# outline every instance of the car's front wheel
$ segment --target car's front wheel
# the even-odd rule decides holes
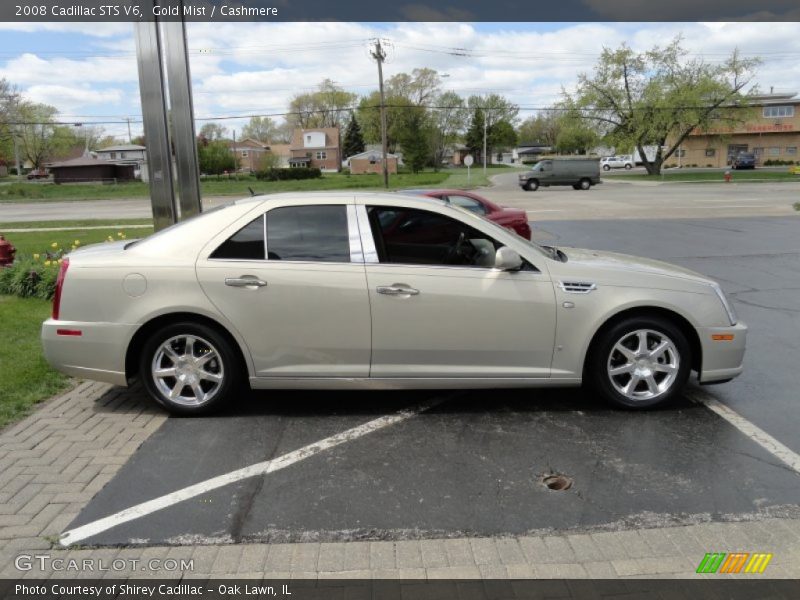
[[[171,325],[160,330],[150,337],[144,345],[140,360],[139,373],[143,383],[150,396],[173,414],[186,415],[205,414],[217,409],[231,399],[239,384],[240,370],[236,353],[228,340],[213,328],[199,323],[185,322]]]
[[[609,171],[611,169],[610,165],[606,164],[602,166],[605,171]]]
[[[523,185],[523,189],[526,191],[535,191],[537,190],[539,186],[539,182],[538,181],[534,179],[529,179],[525,185]]]
[[[607,400],[613,404],[624,408],[641,409],[650,408],[670,402],[680,393],[687,381],[692,365],[690,345],[682,331],[669,321],[656,317],[639,317],[624,320],[601,333],[588,358],[586,375],[589,383]]]

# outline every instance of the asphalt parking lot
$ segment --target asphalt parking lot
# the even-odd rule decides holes
[[[492,535],[563,530],[621,529],[705,521],[749,519],[771,514],[799,514],[800,484],[798,473],[754,441],[748,423],[774,437],[792,451],[800,453],[797,358],[800,344],[800,220],[789,217],[534,222],[536,238],[549,243],[607,249],[669,260],[717,278],[732,297],[740,317],[750,325],[745,374],[731,383],[701,389],[694,387],[673,407],[644,414],[609,409],[590,394],[579,390],[529,390],[458,392],[255,392],[223,415],[199,419],[169,419],[85,508],[67,530],[94,524],[140,503],[151,502],[150,508],[113,522],[80,541],[88,545],[272,541],[331,541]],[[292,455],[281,468],[204,489],[202,483],[252,465]],[[431,405],[364,434],[345,435],[332,447],[320,442],[350,429],[419,405]],[[739,413],[746,424],[737,428],[696,400],[711,397]],[[553,472],[569,476],[573,485],[562,492],[543,487],[540,478]],[[197,485],[192,494],[181,496],[173,493]]]

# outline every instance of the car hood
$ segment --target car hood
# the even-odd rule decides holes
[[[569,248],[559,247],[567,255],[569,264],[573,267],[586,267],[592,270],[602,270],[622,273],[626,272],[644,274],[666,276],[706,284],[714,283],[710,279],[694,271],[662,261],[618,253],[568,247]]]

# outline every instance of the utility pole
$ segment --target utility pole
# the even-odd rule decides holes
[[[375,48],[371,55],[377,61],[379,81],[380,103],[381,134],[382,142],[382,168],[384,183],[384,187],[388,189],[389,185],[388,174],[387,149],[387,129],[386,110],[384,88],[382,65],[386,57],[386,55],[381,45],[380,39],[376,39],[375,44]]]
[[[127,126],[128,132],[129,144],[132,143],[131,124],[131,119],[130,117],[126,117]]]

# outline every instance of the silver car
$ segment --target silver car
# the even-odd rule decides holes
[[[606,252],[536,245],[481,217],[435,199],[394,194],[317,193],[253,197],[202,214],[138,241],[101,244],[74,251],[62,264],[51,318],[43,324],[42,339],[48,362],[66,374],[122,385],[139,376],[150,395],[174,414],[206,413],[233,399],[242,384],[258,389],[425,388],[473,388],[575,386],[586,383],[615,405],[631,408],[654,407],[676,397],[694,369],[701,384],[728,381],[741,373],[746,331],[718,284],[696,273],[657,261]]]

